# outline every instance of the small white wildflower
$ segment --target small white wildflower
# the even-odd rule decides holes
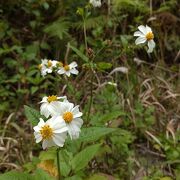
[[[56,67],[57,62],[52,60],[44,59],[42,59],[41,61],[41,65],[40,63],[39,68],[41,72],[41,74],[43,77],[47,75],[48,74],[53,72],[53,68]]]
[[[74,74],[77,75],[79,73],[77,69],[76,70],[77,64],[76,62],[73,62],[68,65],[65,65],[61,67],[58,68],[57,73],[60,74],[64,74],[68,76],[69,78],[70,74]]]
[[[42,101],[40,102],[41,104],[40,109],[40,113],[46,117],[47,118],[51,115],[53,111],[56,111],[56,108],[60,102],[59,100],[61,100],[65,102],[69,102],[67,101],[67,97],[66,96],[58,97],[54,95],[50,96],[46,97],[48,96],[43,97]]]
[[[93,5],[95,7],[101,7],[101,0],[90,0],[89,3]]]
[[[66,124],[68,129],[68,133],[69,133],[71,139],[77,139],[81,130],[80,129],[83,123],[83,121],[80,117],[82,116],[82,112],[79,111],[79,106],[75,106],[75,108],[73,103],[66,102],[62,102],[59,104],[59,108],[55,108],[58,110],[54,113],[53,112],[53,117],[56,119],[62,119],[64,120]]]
[[[136,45],[143,43],[145,43],[147,40],[148,44],[148,51],[146,52],[151,53],[155,47],[155,43],[153,39],[154,39],[154,35],[151,28],[150,27],[146,25],[146,26],[141,25],[138,27],[139,31],[137,31],[134,33],[135,34],[133,35],[138,37],[135,42]]]
[[[61,119],[54,119],[52,118],[48,120],[45,123],[44,121],[41,117],[38,125],[33,128],[35,132],[34,131],[35,140],[36,138],[36,143],[38,143],[41,141],[43,141],[42,145],[43,149],[45,149],[52,146],[56,146],[56,145],[63,148],[64,144],[67,134],[67,130],[68,130],[65,122]]]

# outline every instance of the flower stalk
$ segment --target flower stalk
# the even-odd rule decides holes
[[[58,146],[57,151],[57,159],[58,173],[58,180],[62,179],[61,178],[60,167],[60,158],[59,154],[60,148]]]

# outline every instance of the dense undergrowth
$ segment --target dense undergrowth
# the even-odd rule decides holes
[[[20,179],[53,179],[53,172],[49,173],[40,163],[45,160],[54,160],[54,151],[42,151],[41,145],[35,144],[32,127],[25,116],[24,105],[38,109],[42,97],[46,95],[66,95],[72,102],[80,105],[84,122],[80,138],[75,141],[67,141],[61,152],[61,173],[64,179],[75,179],[104,180],[108,179],[147,180],[165,180],[178,179],[180,170],[180,148],[179,144],[180,114],[179,100],[180,92],[179,70],[180,52],[180,3],[176,0],[104,0],[100,8],[87,7],[87,2],[83,0],[74,1],[70,0],[59,1],[53,0],[15,0],[1,0],[0,7],[0,38],[1,42],[0,51],[0,96],[1,100],[0,107],[0,172],[5,175],[0,175],[0,179],[4,180],[13,178]],[[77,61],[79,74],[69,78],[50,74],[43,78],[38,68],[42,58],[54,59],[68,62]],[[135,46],[133,34],[141,24],[150,26],[154,31],[156,47],[153,53],[148,54],[143,46]],[[128,73],[118,72],[117,67],[124,67],[128,68]],[[75,156],[82,151],[81,156]],[[84,38],[84,31],[87,37]]]

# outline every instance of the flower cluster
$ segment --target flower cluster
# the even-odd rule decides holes
[[[133,35],[138,37],[135,42],[136,45],[144,43],[147,41],[148,45],[148,51],[146,52],[151,53],[155,47],[155,43],[153,39],[154,39],[154,35],[151,28],[150,27],[146,25],[146,26],[141,25],[138,27],[139,31],[137,31],[134,33],[135,34]]]
[[[68,65],[69,64],[64,64],[60,61],[53,60],[43,59],[41,60],[41,64],[39,64],[39,68],[41,72],[41,74],[43,77],[50,73],[52,73],[54,71],[58,73],[59,74],[64,74],[68,76],[69,78],[70,74],[74,74],[77,75],[79,73],[77,69],[76,70],[77,64],[76,62],[73,62]]]
[[[60,97],[53,95],[52,96],[44,97],[40,103],[41,104],[40,109],[40,113],[47,118],[47,121],[44,121],[41,117],[37,126],[34,127],[34,134],[36,141],[36,143],[43,141],[42,144],[43,149],[45,149],[52,146],[56,146],[63,147],[63,146],[68,133],[71,139],[75,139],[79,137],[80,129],[83,123],[83,121],[81,118],[82,114],[83,113],[79,111],[79,106],[74,106],[74,104],[68,101],[66,96]]]
[[[89,3],[93,5],[95,7],[101,7],[101,0],[90,0]]]

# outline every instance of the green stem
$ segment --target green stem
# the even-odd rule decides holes
[[[87,122],[89,122],[89,118],[91,110],[92,103],[93,97],[93,83],[92,85],[93,81],[93,74],[92,72],[91,79],[91,85],[90,94],[91,92],[90,97],[90,101],[88,111],[87,118]]]
[[[88,48],[87,43],[87,39],[86,28],[86,24],[84,16],[83,19],[83,23],[84,37],[85,45],[86,51],[86,55],[87,53]]]
[[[60,169],[60,163],[59,152],[60,148],[58,148],[57,151],[57,159],[58,173],[58,180],[62,179],[61,178]]]

